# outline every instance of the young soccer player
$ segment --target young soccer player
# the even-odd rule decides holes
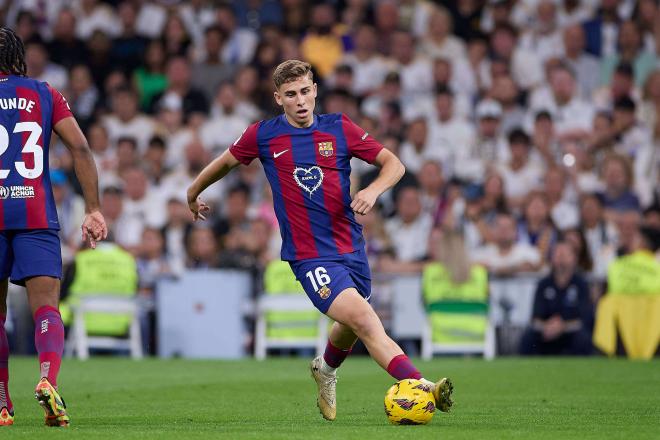
[[[45,412],[45,424],[49,426],[68,426],[69,420],[65,405],[57,390],[57,381],[64,343],[64,330],[58,307],[62,266],[60,244],[57,232],[59,225],[49,177],[48,152],[52,130],[60,137],[72,154],[75,171],[83,190],[86,207],[86,214],[82,224],[82,237],[94,248],[96,241],[107,237],[107,228],[99,207],[96,167],[87,142],[62,95],[47,84],[26,77],[25,51],[22,41],[11,29],[0,27],[0,426],[13,425],[14,413],[8,386],[8,364],[9,350],[4,325],[7,311],[6,300],[9,277],[12,283],[25,286],[35,322],[35,342],[40,364],[40,379],[35,390],[35,396]]]
[[[376,362],[397,380],[411,378],[424,380],[433,392],[439,410],[448,411],[451,406],[452,383],[446,377],[435,383],[426,381],[397,344],[386,334],[380,321],[369,303],[371,279],[360,226],[354,218],[354,213],[364,215],[372,208],[378,196],[396,183],[405,171],[399,159],[342,114],[314,115],[317,90],[309,64],[298,60],[289,60],[279,65],[274,72],[275,99],[285,112],[282,116],[250,125],[234,144],[205,168],[188,189],[187,198],[195,219],[203,218],[209,207],[198,197],[208,186],[222,178],[232,169],[241,163],[246,165],[256,158],[260,158],[272,189],[275,209],[283,241],[281,255],[289,264],[314,305],[334,321],[324,355],[311,361],[311,372],[318,385],[318,405],[324,418],[334,420],[336,416],[336,370],[348,355],[357,339],[361,339]],[[382,167],[377,179],[352,199],[349,192],[350,160],[353,156]]]

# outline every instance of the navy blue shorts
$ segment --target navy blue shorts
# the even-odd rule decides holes
[[[354,287],[362,297],[369,301],[371,294],[371,274],[365,250],[360,250],[352,253],[294,261],[289,263],[297,279],[302,285],[307,295],[318,310],[325,314],[339,293],[348,288]]]
[[[41,229],[32,230],[8,230],[0,231],[0,281],[10,277],[12,283],[24,286],[26,279],[37,276],[48,276],[61,279],[62,275],[62,262],[59,236],[57,230]]]

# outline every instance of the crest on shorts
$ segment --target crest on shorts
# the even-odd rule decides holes
[[[329,157],[332,156],[334,151],[332,142],[328,141],[329,142],[319,142],[318,144],[318,148],[319,154],[325,157]]]
[[[321,298],[322,299],[327,299],[331,294],[331,289],[329,288],[325,285],[323,285],[317,292]]]

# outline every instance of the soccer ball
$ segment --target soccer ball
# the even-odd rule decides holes
[[[390,422],[396,425],[414,425],[427,424],[432,418],[435,411],[435,400],[430,386],[419,380],[411,379],[404,379],[394,384],[387,392],[384,400],[385,412]]]

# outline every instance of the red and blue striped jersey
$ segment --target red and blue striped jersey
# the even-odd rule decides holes
[[[50,182],[48,154],[52,128],[61,120],[72,115],[67,103],[60,93],[47,84],[30,78],[0,74],[0,230],[19,229],[60,229]]]
[[[282,241],[281,259],[289,261],[344,254],[363,249],[364,243],[361,224],[357,223],[350,205],[350,159],[354,156],[372,164],[383,146],[355,124],[347,116],[340,114],[314,115],[313,125],[306,128],[297,128],[288,123],[284,115],[250,125],[229,150],[242,163],[248,165],[255,157],[260,159],[272,189],[275,212],[278,219]]]

